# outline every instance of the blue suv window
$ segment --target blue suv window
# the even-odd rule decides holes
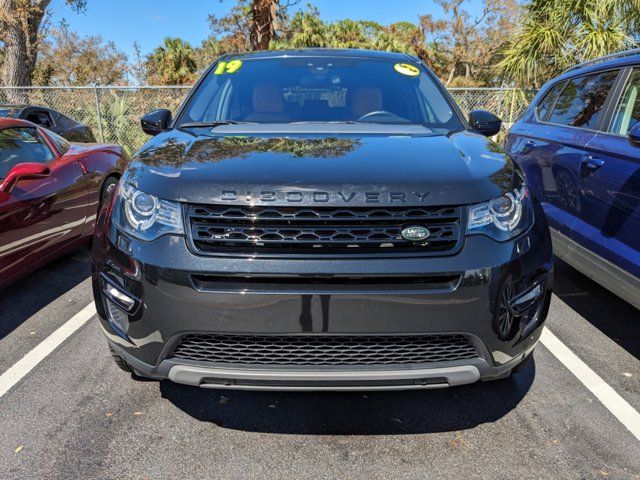
[[[640,120],[640,70],[636,69],[632,74],[614,114],[610,132],[621,135],[627,135],[631,128],[635,126]]]
[[[544,121],[551,109],[555,103],[558,97],[565,85],[565,82],[559,82],[550,88],[546,94],[536,107],[536,115],[539,120]]]
[[[603,106],[617,76],[619,71],[609,71],[601,73],[580,77],[570,80],[558,98],[548,121],[551,123],[594,130],[598,123]]]

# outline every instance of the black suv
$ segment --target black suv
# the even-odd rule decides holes
[[[500,120],[488,112],[474,111],[467,122],[434,74],[414,57],[396,53],[312,49],[225,56],[212,65],[195,86],[173,120],[169,111],[159,109],[142,118],[142,129],[156,137],[137,153],[113,197],[100,212],[93,253],[93,282],[97,311],[117,364],[136,375],[213,388],[312,390],[432,388],[506,377],[532,354],[547,314],[552,284],[552,254],[548,227],[539,203],[531,198],[519,169],[489,137],[500,130]]]

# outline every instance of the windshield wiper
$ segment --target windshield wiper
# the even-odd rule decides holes
[[[256,122],[249,122],[230,120],[219,120],[221,121],[201,122],[186,122],[179,125],[178,128],[207,128],[205,127],[214,128],[220,126],[228,125],[249,124],[253,124]]]
[[[338,120],[332,121],[326,120],[328,121],[302,121],[288,122],[291,124],[355,124],[356,122],[352,120]]]

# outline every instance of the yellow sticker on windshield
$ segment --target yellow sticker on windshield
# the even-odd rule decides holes
[[[225,61],[219,63],[214,71],[214,75],[229,74],[235,73],[241,68],[242,64],[242,60],[233,60],[228,62],[223,62]]]
[[[418,76],[420,72],[418,68],[413,65],[405,63],[398,63],[394,65],[394,69],[398,72],[404,75],[411,76]]]

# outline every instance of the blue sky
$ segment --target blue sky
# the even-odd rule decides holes
[[[164,36],[179,36],[196,46],[209,35],[207,20],[208,14],[223,15],[236,4],[235,0],[150,0],[88,0],[88,8],[86,13],[76,14],[66,4],[65,0],[52,0],[50,8],[54,25],[64,18],[72,29],[83,35],[100,35],[107,40],[111,40],[133,60],[133,44],[136,40],[140,45],[143,54],[148,53],[161,43]],[[345,18],[373,20],[385,24],[401,21],[416,21],[420,14],[430,13],[437,17],[441,16],[441,9],[431,1],[423,0],[395,0],[391,1],[373,0],[316,0],[310,2],[319,8],[323,20],[334,20]],[[467,9],[473,14],[478,14],[482,8],[482,0],[468,0]],[[308,0],[301,0],[297,8],[307,4]]]

